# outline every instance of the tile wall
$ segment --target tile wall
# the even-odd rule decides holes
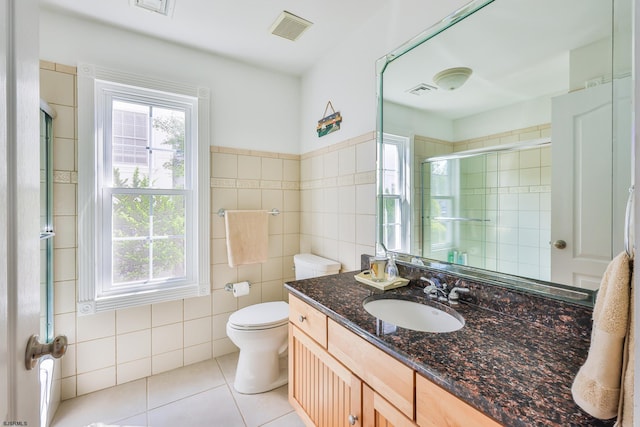
[[[301,200],[300,247],[301,252],[309,252],[338,261],[342,264],[342,272],[360,269],[360,253],[374,253],[375,243],[376,157],[375,131],[361,136],[311,152],[302,155],[300,167],[300,196]]]
[[[468,159],[464,162],[466,170],[461,170],[460,204],[461,216],[472,218],[486,217],[490,221],[486,223],[471,222],[459,224],[464,240],[458,240],[456,250],[468,253],[469,264],[492,270],[545,280],[550,280],[550,251],[549,247],[551,214],[551,146],[540,148],[494,154],[472,161]],[[548,124],[457,142],[452,145],[445,142],[415,136],[415,151],[420,153],[422,158],[454,152],[509,144],[549,137],[551,132]]]
[[[54,124],[54,181],[55,333],[67,335],[69,342],[68,354],[57,363],[54,395],[63,400],[237,351],[226,335],[225,326],[230,314],[242,307],[259,302],[287,299],[282,283],[294,277],[293,256],[301,252],[312,252],[341,262],[345,271],[359,268],[359,254],[373,252],[375,237],[375,133],[370,133],[302,156],[211,146],[211,295],[207,296],[82,316],[76,314],[77,256],[77,104],[75,68],[41,60],[41,96],[58,112]],[[280,214],[269,219],[269,260],[264,264],[229,268],[226,255],[224,221],[216,212],[220,209],[278,209]],[[244,280],[252,282],[251,294],[237,299],[223,289],[225,284]]]
[[[283,282],[293,277],[293,255],[299,251],[300,198],[299,193],[300,156],[217,148],[211,148],[211,199],[212,293],[208,296],[137,307],[85,316],[76,316],[77,252],[77,136],[76,71],[74,67],[41,61],[41,96],[58,112],[54,124],[54,251],[55,333],[67,335],[69,342],[67,354],[58,363],[55,375],[55,395],[63,400],[236,351],[236,347],[226,338],[225,325],[230,314],[239,308],[258,302],[284,299]],[[270,242],[268,262],[262,265],[228,268],[224,236],[224,220],[215,214],[219,208],[260,209],[278,208],[282,214],[270,218]],[[249,279],[253,284],[250,295],[236,299],[222,289],[225,283]]]

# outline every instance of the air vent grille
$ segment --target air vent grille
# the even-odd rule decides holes
[[[429,92],[436,91],[437,87],[428,84],[422,83],[420,83],[420,84],[412,88],[407,90],[408,93],[419,96]]]
[[[294,41],[298,39],[304,31],[308,29],[313,24],[309,21],[285,11],[283,11],[275,21],[271,28],[271,33],[289,40]]]

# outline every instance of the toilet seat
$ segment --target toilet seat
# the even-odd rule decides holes
[[[258,330],[269,329],[288,324],[289,308],[288,303],[281,301],[276,302],[269,302],[252,305],[239,310],[234,313],[229,317],[228,326],[237,330]]]

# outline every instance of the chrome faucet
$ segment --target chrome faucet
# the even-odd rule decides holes
[[[435,299],[437,297],[438,301],[445,302],[448,300],[448,295],[446,291],[446,282],[443,287],[437,279],[432,279],[425,277],[420,277],[420,280],[429,283],[424,289],[424,291],[430,298]]]
[[[459,296],[460,293],[470,293],[470,289],[465,287],[458,286],[454,286],[451,290],[447,292],[447,282],[441,285],[438,279],[434,278],[420,277],[420,280],[429,283],[424,289],[424,291],[431,299],[436,299],[441,302],[448,302],[453,305],[458,304]],[[462,280],[457,280],[456,285],[460,284]]]

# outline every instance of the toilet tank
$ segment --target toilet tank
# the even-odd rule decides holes
[[[338,273],[341,267],[340,263],[336,261],[318,256],[310,253],[303,254],[298,254],[294,255],[295,276],[296,280],[322,276]]]

